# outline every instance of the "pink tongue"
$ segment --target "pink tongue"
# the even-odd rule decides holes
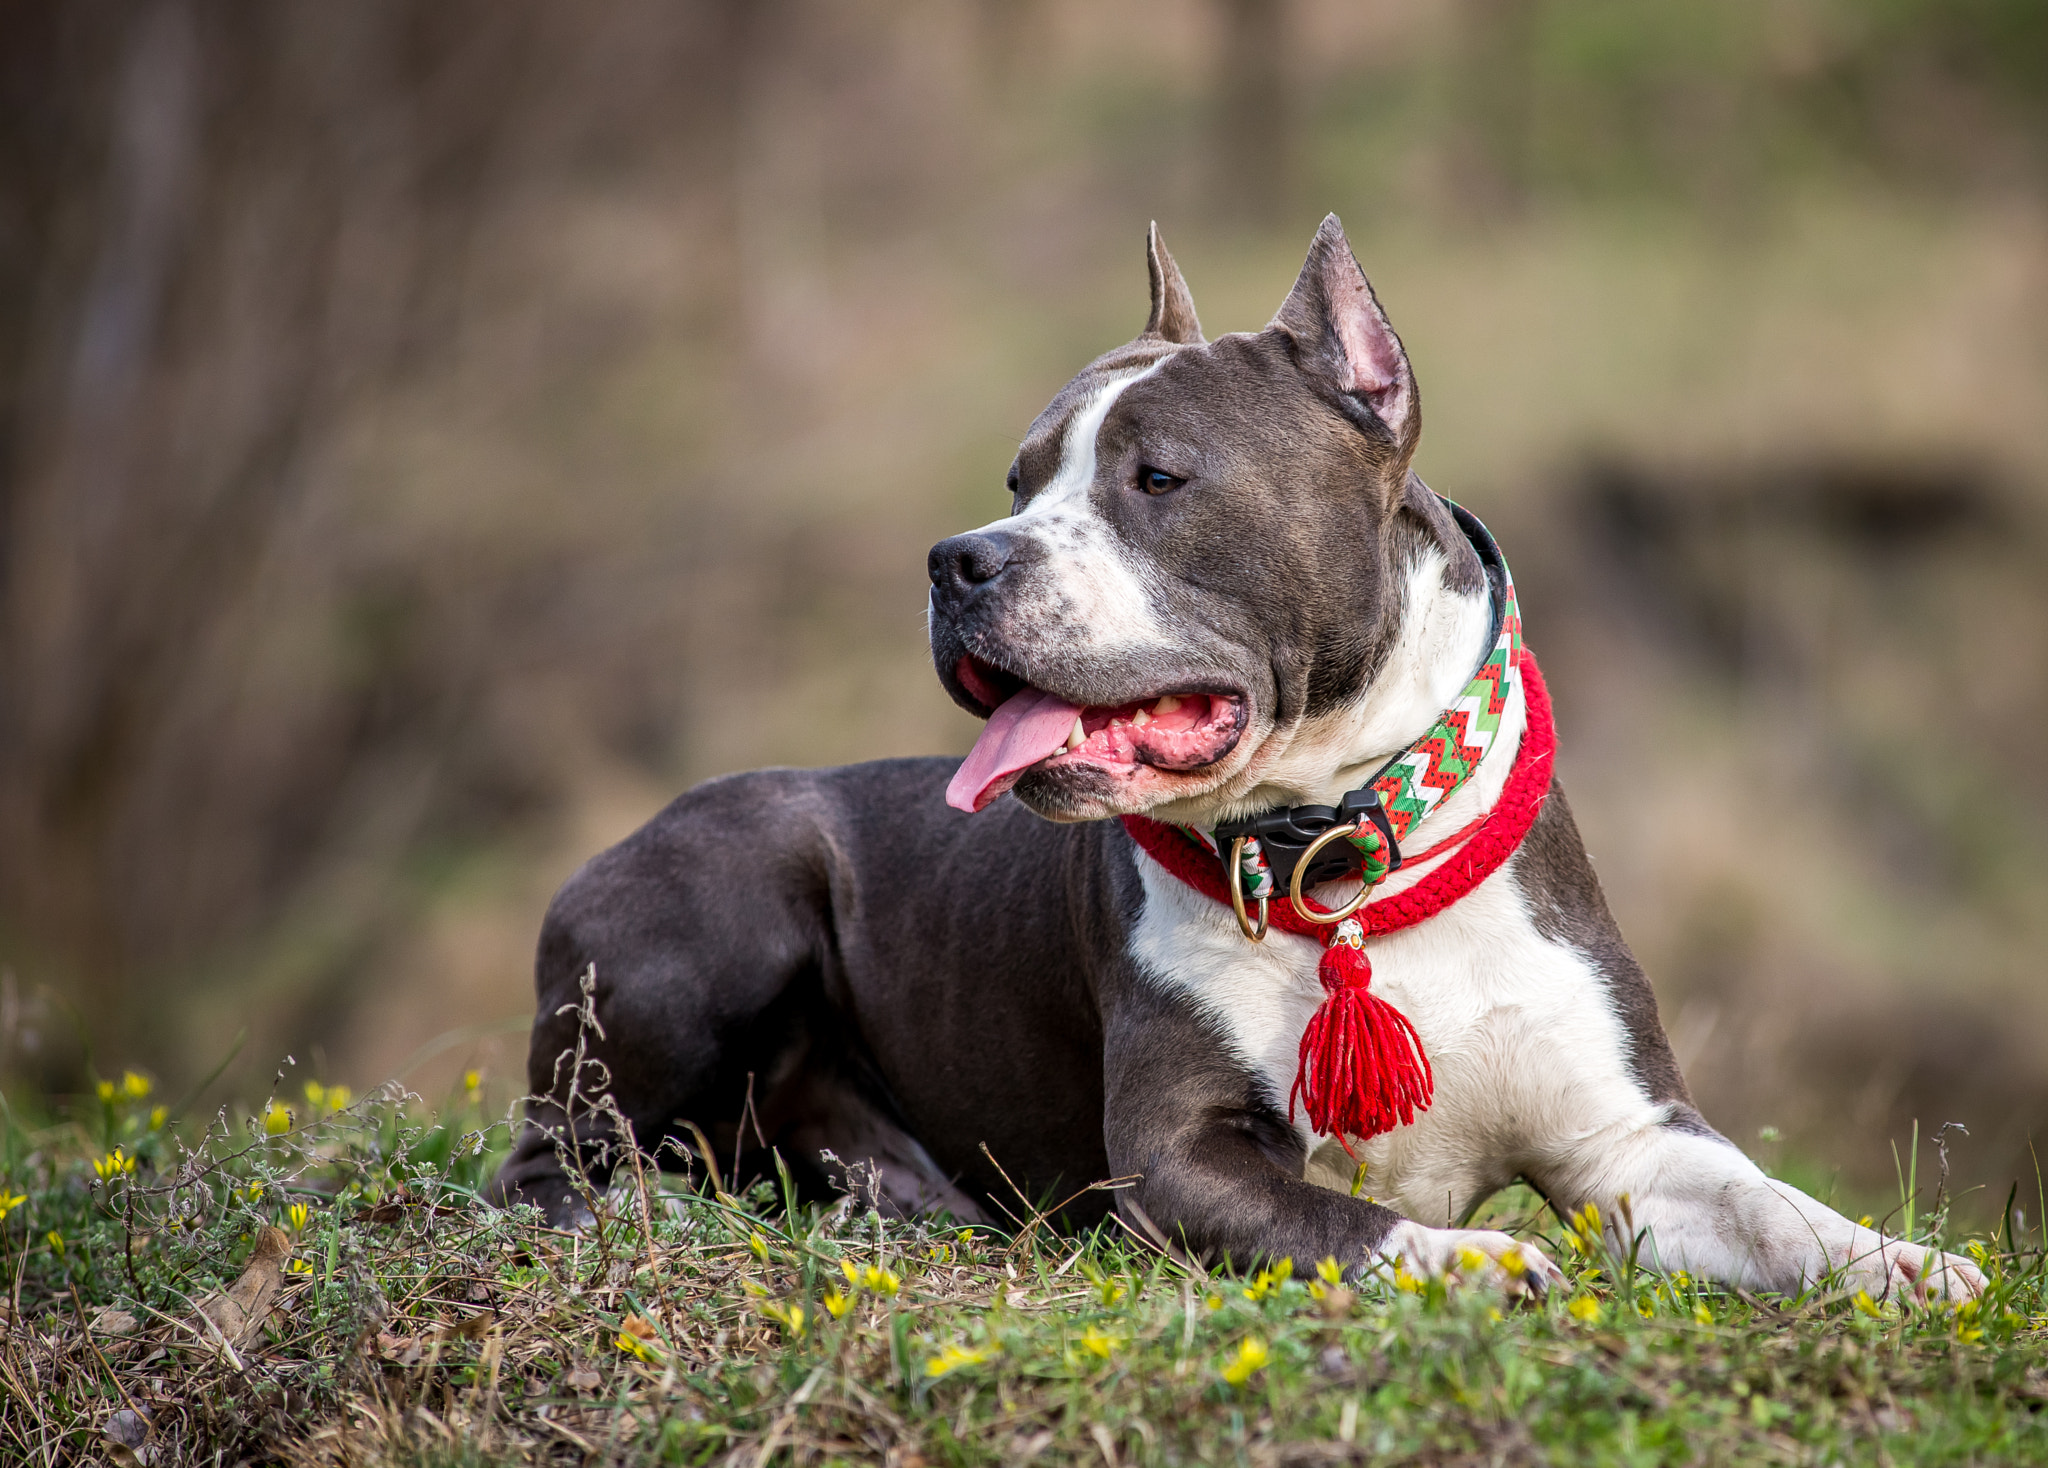
[[[976,813],[1008,791],[1023,771],[1064,747],[1080,708],[1038,689],[1026,688],[1003,702],[988,719],[984,729],[948,785],[947,804],[963,811]]]

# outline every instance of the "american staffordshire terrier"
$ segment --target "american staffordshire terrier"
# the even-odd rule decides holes
[[[1385,1262],[1539,1289],[1559,1276],[1537,1248],[1459,1225],[1492,1193],[1523,1178],[1564,1215],[1592,1202],[1658,1266],[1737,1286],[1789,1291],[1829,1276],[1879,1297],[1970,1297],[1984,1282],[1971,1262],[1876,1233],[1765,1173],[1701,1118],[1660,1027],[1653,992],[1610,915],[1549,762],[1550,718],[1500,555],[1477,521],[1431,492],[1411,469],[1422,420],[1410,362],[1332,215],[1270,325],[1205,341],[1186,285],[1154,230],[1148,241],[1152,312],[1141,335],[1086,366],[1031,425],[1007,477],[1012,513],[930,551],[929,641],[944,688],[987,726],[969,756],[737,774],[698,786],[573,876],[550,905],[540,939],[527,1127],[494,1187],[573,1225],[629,1147],[702,1150],[729,1180],[759,1174],[777,1150],[808,1193],[829,1194],[857,1171],[880,1207],[987,1221],[1026,1197],[1085,1227],[1110,1211],[1207,1259]],[[1367,896],[1348,926],[1327,919]]]

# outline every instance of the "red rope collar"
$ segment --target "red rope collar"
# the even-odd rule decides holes
[[[1298,935],[1315,937],[1326,946],[1318,971],[1327,996],[1303,1035],[1298,1076],[1290,1096],[1290,1121],[1298,1100],[1318,1133],[1367,1138],[1412,1121],[1433,1099],[1433,1074],[1411,1023],[1395,1008],[1369,991],[1371,971],[1363,940],[1418,924],[1459,900],[1492,875],[1516,850],[1532,827],[1550,787],[1556,744],[1551,702],[1533,655],[1524,649],[1519,660],[1526,700],[1526,729],[1506,784],[1491,810],[1472,826],[1409,860],[1420,862],[1455,844],[1451,857],[1409,889],[1372,901],[1342,923],[1318,926],[1301,917],[1283,897],[1271,906],[1271,924]],[[1218,856],[1176,828],[1143,816],[1126,815],[1122,824],[1146,854],[1189,886],[1222,904],[1230,900]]]

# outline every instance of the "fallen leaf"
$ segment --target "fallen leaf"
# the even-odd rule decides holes
[[[148,1439],[150,1432],[150,1420],[138,1410],[124,1409],[113,1414],[103,1430],[108,1438],[131,1451],[140,1449]]]
[[[253,1337],[266,1318],[280,1284],[282,1266],[290,1251],[289,1237],[276,1227],[264,1227],[258,1231],[254,1251],[243,1274],[230,1289],[201,1303],[199,1311],[231,1346],[240,1346]]]
[[[480,1311],[458,1322],[442,1326],[436,1333],[437,1339],[477,1339],[484,1335],[495,1322],[495,1313],[490,1311]]]
[[[138,1468],[148,1468],[156,1456],[156,1451],[149,1443],[151,1423],[146,1411],[131,1408],[115,1412],[105,1425],[103,1432],[112,1447],[109,1457],[117,1463],[134,1465]]]
[[[91,1322],[91,1330],[93,1334],[120,1337],[132,1335],[138,1327],[139,1321],[132,1313],[109,1306],[101,1308],[95,1312]]]
[[[565,1375],[565,1383],[572,1389],[578,1391],[595,1391],[601,1384],[602,1379],[597,1371],[587,1364],[577,1366]]]
[[[411,1366],[418,1362],[422,1354],[422,1345],[415,1336],[395,1336],[381,1331],[377,1336],[377,1349],[380,1357],[404,1366]]]

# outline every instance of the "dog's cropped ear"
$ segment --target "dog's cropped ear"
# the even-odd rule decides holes
[[[1351,250],[1336,214],[1330,214],[1322,221],[1299,278],[1270,325],[1293,339],[1295,357],[1300,366],[1366,409],[1391,436],[1400,466],[1412,456],[1420,433],[1419,395],[1408,358]]]
[[[1177,344],[1202,344],[1204,339],[1191,295],[1177,266],[1165,247],[1155,221],[1148,230],[1147,248],[1151,303],[1150,314],[1143,334]]]

